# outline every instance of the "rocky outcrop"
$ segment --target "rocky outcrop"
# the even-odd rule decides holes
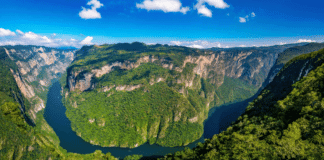
[[[264,88],[266,86],[273,81],[275,77],[288,61],[302,54],[304,54],[316,51],[321,49],[324,48],[324,43],[309,43],[311,44],[306,44],[299,46],[292,47],[285,50],[281,53],[278,56],[275,63],[269,72],[268,76],[265,81],[263,85]]]
[[[182,72],[188,63],[195,64],[197,65],[193,68],[193,72],[203,78],[208,79],[213,84],[220,86],[223,84],[225,76],[237,79],[240,79],[256,86],[256,87],[260,87],[274,64],[279,53],[290,46],[283,46],[279,49],[267,48],[248,48],[243,50],[241,49],[225,49],[216,51],[210,50],[206,50],[204,55],[195,56],[191,55],[185,57],[181,66],[174,65],[173,62],[167,59],[159,58],[152,56],[145,56],[138,58],[135,62],[127,61],[122,62],[118,61],[105,65],[98,69],[92,69],[86,73],[81,70],[69,73],[68,82],[70,91],[74,91],[76,88],[82,91],[89,89],[94,85],[90,79],[90,73],[94,77],[98,78],[113,71],[115,67],[122,69],[128,70],[136,68],[145,63],[154,63],[159,65],[166,69]],[[179,79],[178,83],[185,83],[186,87],[191,87],[194,76]],[[79,76],[86,78],[77,79],[80,73],[88,76]],[[150,81],[150,84],[159,83],[155,81]],[[165,80],[166,77],[162,77],[161,81]]]
[[[16,64],[18,68],[17,72],[11,69],[11,71],[20,89],[22,94],[31,102],[32,106],[28,112],[35,121],[36,117],[36,113],[45,108],[45,101],[35,95],[40,94],[46,94],[47,89],[50,85],[52,80],[58,78],[60,74],[63,74],[74,58],[75,50],[62,50],[51,48],[46,47],[30,46],[5,46],[4,48],[6,53]]]
[[[93,75],[88,73],[86,73],[85,75],[84,73],[84,78],[79,80],[78,82],[77,80],[76,87],[77,88],[81,91],[84,91],[90,89],[92,85],[91,84],[91,79]]]
[[[82,132],[83,138],[87,141],[105,146],[133,147],[148,142],[163,145],[175,145],[170,143],[169,138],[178,134],[189,135],[192,139],[183,140],[180,145],[187,144],[200,137],[203,132],[202,126],[204,121],[208,116],[209,109],[214,106],[243,99],[256,93],[258,89],[262,84],[279,53],[289,46],[241,48],[223,49],[197,50],[179,47],[169,47],[154,48],[154,46],[147,47],[143,52],[136,50],[124,50],[117,45],[105,45],[101,47],[90,47],[81,49],[78,53],[76,59],[69,68],[67,80],[68,86],[66,93],[72,92],[66,97],[67,107],[71,121],[77,127],[76,132]],[[92,139],[96,136],[86,134],[86,129],[82,128],[82,122],[74,121],[75,117],[86,118],[86,123],[96,129],[100,127],[115,127],[116,132],[121,130],[117,127],[127,128],[127,133],[122,132],[118,135],[136,138],[136,142],[131,144],[127,142],[120,142],[120,137],[114,137],[108,141],[101,139]],[[176,126],[178,128],[191,126],[196,129],[192,131],[180,131],[175,129],[171,131]],[[77,109],[73,103],[81,97],[87,98],[87,103],[80,102]],[[99,99],[93,100],[89,99],[89,95],[98,95]],[[75,110],[85,113],[85,117],[75,114]],[[93,121],[93,117],[106,119],[106,121]],[[99,109],[103,112],[95,113],[91,110]],[[139,124],[143,119],[148,119],[144,124]],[[105,134],[113,134],[107,129]],[[91,106],[92,102],[98,104]]]
[[[158,60],[153,57],[155,56],[145,56],[140,58],[135,62],[126,61],[123,63],[119,62],[115,62],[109,65],[106,65],[102,67],[99,69],[94,69],[90,72],[93,74],[97,77],[101,77],[102,75],[110,73],[113,69],[111,68],[116,67],[120,67],[121,69],[125,69],[129,70],[135,68],[137,68],[142,63],[147,63],[151,62],[152,63],[156,60]]]
[[[22,80],[20,75],[19,73],[15,73],[11,68],[10,70],[12,73],[20,90],[23,95],[27,98],[31,98],[35,96],[35,94],[33,88],[27,84]]]

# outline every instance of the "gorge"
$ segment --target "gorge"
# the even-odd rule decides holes
[[[204,138],[211,138],[216,134],[226,130],[232,121],[236,120],[245,109],[248,103],[258,96],[258,90],[262,88],[266,79],[272,80],[271,76],[276,75],[280,69],[273,69],[273,65],[284,56],[288,56],[287,61],[299,55],[323,48],[323,44],[295,44],[279,46],[244,48],[199,50],[181,47],[158,45],[146,45],[138,42],[130,44],[121,44],[84,47],[78,51],[70,50],[57,50],[49,48],[33,46],[6,46],[3,50],[4,56],[14,61],[16,66],[9,69],[19,88],[26,99],[27,106],[21,109],[36,126],[41,133],[36,140],[40,139],[45,146],[54,146],[55,152],[62,156],[66,155],[77,157],[79,154],[70,154],[69,152],[91,155],[95,150],[103,150],[100,154],[96,151],[96,155],[109,152],[114,156],[122,158],[127,155],[138,154],[146,156],[157,155],[161,156],[183,150],[185,145],[191,148],[196,146],[198,142],[204,142]],[[301,67],[300,78],[308,73],[311,69],[307,65]],[[101,107],[111,103],[115,110],[100,110]],[[107,135],[112,138],[110,142],[102,141],[100,134],[96,130],[106,134],[103,139],[107,140]],[[110,125],[117,124],[114,118],[122,124],[128,124],[123,127]],[[60,84],[50,82],[61,77]],[[299,52],[286,53],[299,47]],[[103,130],[108,126],[118,133],[111,130]],[[76,143],[78,147],[72,146],[72,139]],[[125,119],[132,115],[134,119]],[[63,99],[64,107],[61,102],[61,94]],[[171,104],[163,104],[169,100]],[[122,133],[115,129],[123,129]],[[133,96],[138,98],[128,99]],[[181,134],[181,139],[177,136]],[[53,144],[48,144],[47,140]]]

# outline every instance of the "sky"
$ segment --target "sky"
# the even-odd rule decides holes
[[[148,44],[161,44],[178,45],[199,48],[222,47],[220,48],[277,45],[301,42],[324,42],[324,11],[320,0],[208,0],[119,0],[44,0],[40,1],[32,0],[0,0],[0,45],[41,45],[50,47],[71,46],[79,48],[85,45],[127,42],[139,41]]]

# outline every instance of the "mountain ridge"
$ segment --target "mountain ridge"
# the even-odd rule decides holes
[[[198,144],[196,148],[182,151],[167,155],[163,159],[175,159],[179,158],[192,159],[255,159],[307,159],[311,158],[316,159],[323,159],[324,147],[322,129],[323,131],[323,101],[322,94],[323,90],[324,56],[324,49],[295,57],[286,64],[275,77],[271,83],[265,87],[255,100],[249,104],[245,111],[233,124],[220,134],[214,135],[212,139],[208,139],[203,143]]]
[[[156,143],[163,146],[176,146],[185,145],[199,138],[203,131],[203,122],[207,117],[210,108],[219,105],[248,98],[255,94],[262,84],[279,53],[292,45],[259,48],[229,49],[222,51],[203,50],[177,46],[155,45],[147,45],[137,42],[131,44],[125,43],[111,45],[93,46],[82,47],[76,54],[75,59],[67,70],[63,101],[67,107],[67,116],[71,121],[73,130],[85,140],[93,144],[104,146],[136,147],[147,141],[152,144]],[[162,88],[167,89],[160,93],[167,93],[176,97],[171,103],[164,106],[164,101],[168,101],[173,98],[153,92]],[[183,132],[189,125],[194,125],[195,131]],[[142,106],[135,112],[130,106],[135,108]],[[137,95],[142,95],[155,98],[145,98]],[[125,120],[118,116],[131,117]],[[132,101],[133,97],[137,97],[137,101]],[[163,112],[164,108],[168,108],[168,112]],[[183,138],[176,138],[181,133]],[[158,118],[151,119],[152,114]],[[137,116],[145,119],[137,119]],[[110,124],[118,124],[111,127]],[[158,126],[157,129],[151,126]],[[174,137],[178,142],[173,141]],[[97,111],[94,111],[94,105]],[[162,112],[165,116],[160,115]],[[176,128],[184,128],[179,130]],[[101,132],[93,132],[96,130]],[[120,135],[123,135],[121,140]],[[129,126],[122,125],[129,124]]]

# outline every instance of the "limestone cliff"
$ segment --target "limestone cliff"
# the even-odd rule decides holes
[[[203,122],[208,116],[208,112],[210,108],[218,105],[248,98],[254,95],[261,86],[280,53],[293,45],[289,45],[266,47],[219,49],[211,49],[201,50],[189,48],[163,45],[147,45],[139,43],[121,44],[83,47],[76,54],[75,59],[67,70],[66,85],[64,91],[65,96],[64,101],[67,108],[67,116],[71,121],[73,130],[85,140],[93,144],[105,146],[135,147],[146,142],[155,143],[166,146],[174,146],[185,145],[199,138],[203,132]],[[176,138],[181,134],[181,138]]]
[[[64,73],[74,58],[75,50],[61,50],[52,48],[35,46],[21,46],[4,46],[5,51],[12,61],[14,61],[18,67],[18,69],[16,72],[11,69],[11,71],[23,95],[29,100],[32,105],[30,109],[27,111],[31,118],[35,121],[37,112],[45,108],[46,94],[52,80],[58,78],[60,74]]]
[[[284,66],[288,61],[300,55],[316,51],[321,49],[324,48],[324,43],[312,43],[304,45],[292,47],[285,50],[284,52],[280,53],[274,65],[271,69],[268,76],[263,85],[264,87],[273,81],[274,78],[277,74]]]

